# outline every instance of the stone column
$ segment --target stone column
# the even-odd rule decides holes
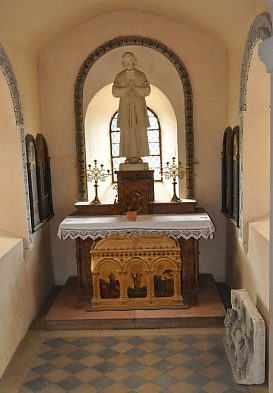
[[[181,291],[181,278],[180,280],[181,273],[181,269],[178,269],[174,270],[174,291],[173,300],[176,301],[182,301],[183,299]]]
[[[271,74],[271,94],[270,103],[271,107],[270,124],[270,169],[271,167],[270,176],[270,249],[269,272],[269,326],[268,330],[269,334],[268,341],[269,339],[269,371],[268,375],[269,379],[269,392],[273,392],[273,110],[272,112],[273,106],[273,36],[263,42],[259,46],[259,56],[261,60],[266,66],[267,72]],[[273,1],[271,0],[270,5],[273,13]]]
[[[126,271],[121,271],[119,272],[120,282],[120,298],[122,305],[128,304],[127,288],[126,284],[127,280],[127,276],[128,272]]]
[[[94,304],[98,302],[101,298],[100,296],[99,279],[100,273],[98,272],[94,272],[92,273],[93,277],[93,294],[92,303]]]
[[[152,270],[149,270],[146,272],[147,276],[147,295],[146,299],[148,304],[153,304],[155,303],[154,286],[154,273],[156,273]]]

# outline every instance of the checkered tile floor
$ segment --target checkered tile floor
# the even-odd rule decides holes
[[[160,335],[118,336],[95,337],[54,338],[45,340],[39,351],[19,393],[61,393],[65,392],[78,393],[94,393],[98,392],[125,393],[230,393],[248,392],[248,387],[235,384],[222,343],[222,336],[217,334],[209,335],[200,334],[196,335],[176,335],[166,336]]]

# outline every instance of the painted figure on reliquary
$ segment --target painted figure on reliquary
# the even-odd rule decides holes
[[[145,97],[149,95],[151,90],[150,85],[145,74],[135,68],[137,61],[135,55],[131,52],[125,52],[122,57],[122,61],[121,63],[124,68],[124,70],[117,74],[114,81],[112,89],[112,93],[114,97],[119,98],[119,105],[117,125],[120,129],[120,157],[126,157],[125,163],[137,163],[142,162],[141,157],[149,156],[149,150],[147,128],[150,126],[147,111]]]

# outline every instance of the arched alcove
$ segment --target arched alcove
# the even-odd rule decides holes
[[[28,181],[24,125],[23,113],[22,112],[19,92],[16,79],[12,67],[3,47],[0,44],[0,74],[1,108],[0,112],[1,120],[1,146],[5,146],[5,150],[2,147],[1,160],[2,161],[0,174],[4,192],[1,192],[4,202],[1,206],[3,220],[1,220],[6,230],[10,231],[21,237],[28,238],[28,242],[31,243],[32,237]],[[16,182],[16,176],[23,181],[21,185],[18,178]],[[16,203],[11,203],[16,196]],[[7,227],[4,223],[8,222]],[[19,195],[22,196],[19,201]],[[12,156],[9,151],[13,152]],[[10,165],[6,164],[10,161]]]
[[[1,203],[1,228],[17,236],[27,238],[30,243],[31,239],[31,230],[30,213],[27,172],[26,163],[26,154],[22,113],[19,94],[16,79],[11,65],[3,47],[0,46],[0,85],[1,101],[0,116],[1,120],[0,125],[1,163],[0,178],[2,186],[2,190],[0,199]]]
[[[244,176],[244,165],[245,161],[244,156],[244,135],[246,131],[245,126],[245,116],[251,128],[251,114],[249,118],[247,114],[249,99],[248,101],[249,75],[250,69],[252,62],[253,52],[259,41],[263,41],[272,35],[272,29],[271,18],[268,13],[264,13],[257,15],[252,24],[249,31],[244,51],[243,60],[241,68],[240,83],[239,110],[240,114],[240,165],[240,236],[243,241],[247,241],[248,232],[244,230],[245,226],[244,201],[244,193],[245,193],[243,180]],[[258,89],[259,82],[258,81],[260,76],[264,80],[266,72],[264,68],[263,71],[257,71],[256,89]],[[254,85],[251,92],[252,97],[249,102],[253,102],[254,92],[255,87]],[[256,53],[256,66],[251,68],[255,69],[259,62],[261,61],[257,59],[257,50]],[[261,69],[261,66],[257,66]]]
[[[118,109],[118,100],[113,97],[111,93],[112,87],[111,83],[98,91],[93,97],[86,109],[85,124],[86,159],[87,163],[92,165],[94,159],[98,159],[98,165],[103,164],[106,169],[111,168],[110,140],[109,129],[110,123],[113,115]],[[161,129],[162,158],[163,166],[171,157],[179,155],[184,156],[183,162],[185,166],[185,149],[181,153],[177,148],[177,143],[178,137],[176,116],[170,102],[164,93],[159,89],[152,85],[151,93],[147,100],[147,104],[159,117]],[[155,183],[155,200],[170,200],[173,188],[171,182],[163,180],[165,187],[161,184]],[[100,184],[100,201],[105,202],[112,203],[116,193],[111,185],[111,176],[106,181]],[[93,184],[88,183],[88,200],[92,200],[94,191]],[[185,181],[180,181],[180,195],[185,197],[186,191]]]
[[[244,114],[243,163],[243,223],[247,226],[249,222],[255,221],[261,217],[269,214],[270,172],[270,75],[266,72],[264,64],[260,60],[258,54],[258,42],[253,50],[252,58],[248,75],[247,108]]]
[[[86,162],[85,145],[84,125],[85,111],[91,98],[102,86],[93,79],[88,87],[87,77],[92,70],[91,68],[99,64],[101,73],[105,73],[109,79],[108,83],[112,82],[116,73],[116,69],[108,62],[102,62],[106,59],[105,55],[111,53],[116,49],[120,52],[119,57],[119,71],[121,54],[127,47],[133,46],[135,51],[146,49],[155,53],[157,52],[171,64],[178,77],[179,85],[182,88],[177,89],[176,83],[176,94],[179,90],[183,95],[183,104],[180,108],[180,113],[184,113],[180,128],[178,124],[178,127],[185,136],[177,139],[179,144],[183,138],[185,146],[185,163],[188,168],[186,182],[186,197],[194,197],[193,170],[193,123],[192,92],[191,85],[188,73],[183,63],[173,51],[158,41],[138,36],[127,36],[118,38],[105,43],[90,54],[86,59],[81,67],[76,80],[74,92],[75,104],[76,137],[78,172],[78,182],[79,200],[87,200]],[[147,65],[147,70],[144,69],[145,73],[156,76],[163,75],[156,67],[156,61]],[[169,75],[167,73],[164,77],[168,80]],[[153,85],[152,77],[150,81]],[[153,84],[158,87],[157,83]]]

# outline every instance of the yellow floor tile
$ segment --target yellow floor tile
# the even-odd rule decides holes
[[[229,387],[224,384],[221,383],[217,381],[213,380],[202,386],[202,388],[205,392],[210,393],[223,393],[229,389]]]
[[[156,363],[161,360],[161,358],[153,354],[147,354],[138,359],[140,362],[146,365],[150,366]]]
[[[194,373],[193,371],[188,369],[181,366],[182,367],[177,367],[169,371],[168,370],[168,374],[176,378],[181,380],[193,374]]]
[[[118,367],[120,368],[115,369],[110,372],[107,373],[107,376],[111,378],[116,381],[120,381],[133,374],[131,372],[124,368]]]
[[[136,389],[135,390],[136,392],[141,393],[157,393],[162,392],[162,388],[161,388],[157,385],[153,383],[147,383]]]
[[[193,386],[188,384],[184,382],[181,382],[177,384],[170,388],[169,387],[170,392],[175,393],[192,393],[196,390]],[[211,391],[210,393],[212,393]]]
[[[68,393],[96,393],[99,391],[94,387],[93,386],[86,384],[84,384],[74,389],[70,390],[70,392]]]
[[[148,380],[157,380],[155,379],[163,373],[159,370],[151,367],[147,367],[143,369],[136,373],[139,376]]]

